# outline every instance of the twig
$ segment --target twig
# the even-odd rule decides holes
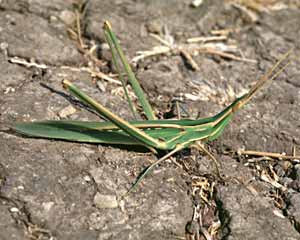
[[[278,182],[278,176],[270,167],[270,170],[273,176],[273,178],[268,174],[266,170],[262,170],[260,174],[260,179],[268,183],[269,183],[276,188],[283,190],[281,191],[286,191],[287,189],[287,188]]]
[[[295,159],[299,159],[300,161],[300,156],[292,155],[294,156],[281,154],[280,153],[264,152],[249,150],[238,150],[238,154],[243,155],[249,155],[263,157],[268,157],[280,159],[291,159],[289,160]]]
[[[171,47],[171,44],[167,41],[161,38],[159,35],[150,33],[149,35],[152,37],[156,40],[160,42],[161,43],[166,46]]]
[[[152,56],[165,54],[171,51],[170,47],[164,46],[155,46],[157,47],[153,47],[152,50],[146,51],[139,51],[137,52],[137,56],[132,59],[131,61],[134,63],[136,63],[141,60]]]
[[[193,70],[197,71],[201,69],[199,67],[198,65],[195,61],[190,54],[190,53],[183,49],[179,49],[179,50],[182,55],[190,65],[191,66]]]
[[[77,8],[75,9],[75,13],[76,17],[72,27],[71,27],[66,30],[70,33],[71,38],[75,40],[77,44],[76,44],[79,51],[90,60],[97,66],[100,67],[104,65],[105,65],[105,63],[99,59],[93,54],[95,51],[97,47],[96,45],[92,45],[89,49],[89,46],[85,44],[83,39],[82,36],[82,19],[86,13],[87,5],[87,1],[82,1],[82,2],[78,4]]]
[[[97,77],[106,81],[112,83],[119,85],[121,85],[121,82],[118,80],[116,80],[105,74],[99,71],[94,70],[88,67],[81,67],[81,68],[66,66],[62,66],[58,67],[44,64],[39,64],[34,62],[30,62],[25,59],[17,57],[11,57],[9,60],[10,63],[22,65],[29,68],[32,67],[34,67],[40,69],[58,68],[70,70],[72,71],[85,72],[86,72],[90,73],[92,77]]]
[[[223,29],[213,30],[212,29],[211,34],[216,35],[223,35],[227,36],[231,33],[233,32],[237,32],[240,31],[240,28],[226,28],[228,29]]]
[[[215,36],[203,37],[199,37],[189,38],[186,40],[188,44],[189,43],[196,43],[200,42],[202,43],[214,41],[222,41],[227,39],[228,38],[224,35],[220,35],[222,36]]]
[[[173,38],[170,40],[164,39],[158,35],[150,33],[149,35],[152,37],[162,45],[158,46],[152,48],[152,50],[146,51],[141,51],[137,52],[137,56],[132,59],[132,62],[136,63],[141,60],[153,56],[158,55],[165,54],[169,52],[172,52],[176,54],[180,53],[188,62],[194,70],[199,70],[199,67],[192,57],[192,53],[197,52],[207,53],[221,56],[222,57],[238,61],[241,61],[255,63],[257,62],[255,60],[249,59],[243,57],[239,57],[228,52],[236,51],[235,46],[229,46],[225,44],[220,42],[225,40],[226,40],[229,32],[234,31],[231,29],[227,30],[223,30],[223,32],[219,31],[216,31],[212,34],[222,34],[219,36],[199,37],[195,38],[190,38],[186,40],[187,44],[182,44],[178,45],[173,42]],[[210,43],[204,44],[207,42],[212,42],[210,41],[219,42],[208,44]],[[197,42],[201,42],[200,46],[198,45],[195,46],[195,43],[199,43]],[[194,44],[192,47],[190,44]]]
[[[82,36],[81,29],[81,18],[80,13],[77,8],[75,12],[76,14],[76,25],[77,35],[78,41],[82,49],[85,49],[85,46],[82,39],[81,34]]]
[[[199,48],[198,51],[201,52],[216,55],[218,55],[222,57],[238,61],[248,62],[250,63],[254,63],[258,62],[256,60],[244,58],[238,57],[236,55],[228,53],[218,50],[211,48]]]
[[[47,65],[43,64],[39,64],[34,62],[30,62],[25,59],[17,57],[13,57],[8,60],[8,61],[12,63],[22,65],[28,68],[33,67],[41,69],[47,69],[48,67]]]
[[[83,67],[79,68],[66,66],[61,66],[62,69],[65,69],[73,71],[86,72],[90,73],[92,77],[97,77],[101,79],[106,80],[108,82],[113,83],[118,85],[122,85],[120,81],[112,78],[109,76],[99,71],[97,71],[87,67]]]
[[[245,13],[249,18],[252,22],[257,22],[259,18],[257,14],[257,13],[250,9],[244,6],[237,3],[232,3],[233,6],[238,9]]]

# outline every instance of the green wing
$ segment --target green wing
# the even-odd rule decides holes
[[[41,122],[30,122],[16,123],[12,128],[17,132],[30,137],[53,139],[59,139],[68,141],[92,143],[120,144],[137,145],[141,144],[123,131],[115,127],[111,123],[103,122],[94,122],[72,121],[43,121]],[[136,121],[135,124],[145,127],[144,132],[157,139],[161,138],[163,140],[167,141],[183,131],[181,128],[146,128],[143,121]]]

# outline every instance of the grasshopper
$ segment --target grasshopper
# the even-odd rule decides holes
[[[145,113],[147,120],[126,121],[113,113],[102,105],[84,93],[68,80],[63,80],[62,83],[64,88],[77,98],[89,106],[108,121],[104,122],[71,121],[67,120],[56,121],[24,122],[14,124],[13,129],[18,132],[26,136],[51,139],[57,139],[70,141],[101,144],[132,145],[142,145],[155,153],[159,150],[168,151],[164,156],[146,168],[138,178],[131,188],[132,189],[158,164],[182,149],[194,146],[201,149],[213,159],[215,158],[203,147],[203,143],[214,140],[219,137],[223,130],[237,111],[241,109],[257,92],[268,80],[272,80],[278,76],[286,67],[290,62],[289,60],[284,66],[280,67],[283,61],[287,59],[291,52],[291,50],[284,55],[276,64],[253,85],[247,93],[237,98],[228,106],[220,112],[211,117],[198,119],[194,120],[190,119],[182,119],[178,120],[170,119],[157,119],[142,89],[126,59],[114,33],[111,28],[110,24],[106,21],[103,28],[106,39],[110,47],[112,54],[112,59],[118,72],[131,108],[135,115],[136,111],[131,103],[126,90],[126,84],[123,78],[122,69],[126,74],[134,92],[136,95]]]

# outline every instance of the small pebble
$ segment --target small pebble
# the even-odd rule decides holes
[[[8,48],[8,43],[6,42],[1,42],[0,45],[0,49],[3,50],[7,50]]]
[[[19,209],[15,207],[11,207],[13,208],[10,208],[10,212],[14,213],[19,212]]]
[[[192,7],[196,8],[200,6],[202,3],[203,5],[203,0],[193,0],[191,4]]]
[[[276,209],[274,210],[273,211],[274,215],[283,219],[286,217],[281,213],[283,212],[277,209]]]
[[[100,45],[100,49],[103,50],[110,50],[109,44],[105,43],[103,43]]]
[[[97,86],[101,92],[105,92],[106,88],[104,83],[100,81],[97,81]]]
[[[70,25],[75,21],[76,17],[74,13],[75,12],[73,12],[69,10],[65,10],[61,12],[59,16],[60,20],[62,20],[66,25]]]
[[[50,211],[55,204],[54,202],[50,201],[51,202],[46,202],[42,203],[42,205],[45,211],[48,212]]]
[[[88,182],[92,181],[91,180],[90,176],[87,175],[83,177],[84,181]]]
[[[11,93],[15,92],[15,88],[11,87],[7,87],[4,92],[4,94],[9,94],[7,93],[13,92]]]
[[[58,114],[60,118],[65,118],[69,116],[70,115],[74,114],[76,111],[76,109],[71,105],[68,106],[61,110]]]
[[[152,21],[148,22],[146,26],[147,30],[149,33],[160,34],[162,31],[162,26],[161,22],[157,21]]]
[[[118,206],[118,202],[116,198],[116,196],[112,195],[104,195],[97,192],[94,198],[94,204],[95,204],[97,208],[103,209],[104,208],[108,208],[112,209],[113,208],[117,208]]]

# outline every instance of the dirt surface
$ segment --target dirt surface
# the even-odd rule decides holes
[[[92,77],[90,73],[77,70],[83,67],[96,69],[105,73],[113,71],[102,31],[102,24],[105,19],[110,21],[127,56],[131,59],[139,52],[161,44],[149,35],[150,32],[173,40],[174,51],[142,60],[135,65],[135,70],[152,103],[161,116],[171,116],[170,104],[175,98],[182,97],[181,104],[191,118],[208,116],[218,112],[237,96],[241,95],[289,49],[293,47],[296,57],[300,47],[300,10],[298,1],[255,1],[266,3],[257,8],[244,4],[218,0],[204,1],[199,7],[192,7],[190,0],[143,1],[139,0],[89,0],[85,14],[78,10],[81,15],[81,36],[86,48],[82,49],[78,40],[73,39],[66,29],[71,29],[76,18],[76,7],[71,0],[1,0],[0,5],[0,68],[1,76],[0,93],[0,239],[194,239],[293,240],[300,239],[300,159],[286,160],[256,158],[235,153],[240,149],[292,154],[292,147],[300,153],[300,63],[294,60],[269,87],[264,89],[236,116],[218,139],[210,143],[208,147],[222,164],[220,169],[223,175],[234,178],[223,183],[214,177],[212,164],[208,157],[195,150],[185,150],[160,165],[146,178],[136,191],[125,198],[121,199],[141,171],[157,158],[153,154],[110,146],[95,145],[25,138],[8,130],[12,122],[54,119],[99,120],[97,116],[72,103],[60,84],[61,80],[67,77],[114,112],[126,119],[133,119],[119,85]],[[211,30],[236,29],[227,36],[222,46],[234,45],[237,49],[233,54],[252,61],[240,61],[214,54],[199,53],[192,56],[199,68],[194,70],[185,55],[176,48],[185,44],[188,37],[211,36]],[[92,58],[87,52],[93,46],[97,47]]]

